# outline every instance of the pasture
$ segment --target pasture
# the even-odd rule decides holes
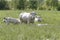
[[[11,23],[12,24],[7,25],[2,21],[4,17],[9,17],[7,16],[11,17],[18,18],[20,13],[24,10],[2,10],[4,11],[0,10],[0,40],[60,40],[60,11],[43,11],[39,10],[41,11],[35,10],[35,11],[37,14],[38,15],[42,17],[43,19],[42,23],[41,21],[40,23],[43,24],[47,23],[49,25],[45,26],[40,26],[40,27],[34,24],[38,24],[38,23],[30,24],[23,24],[25,23],[21,24],[17,24],[15,25]],[[31,12],[33,10],[29,11],[29,10],[26,12]]]

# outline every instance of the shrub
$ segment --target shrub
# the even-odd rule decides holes
[[[58,5],[57,10],[60,11],[60,5]]]
[[[37,9],[37,1],[30,1],[30,5],[29,8],[33,9]]]
[[[8,9],[7,2],[8,1],[2,0],[0,0],[0,10]]]

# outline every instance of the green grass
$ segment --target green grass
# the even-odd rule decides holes
[[[8,16],[16,18],[18,18],[18,15],[23,11],[21,10],[4,10],[2,11],[1,9],[0,14],[0,40],[49,40],[47,39],[52,40],[60,40],[60,11],[40,11],[36,10],[37,15],[41,16],[43,18],[43,22],[42,20],[41,24],[47,23],[49,25],[45,26],[41,26],[39,27],[34,24],[18,24],[14,25],[14,24],[7,25],[2,21],[4,17],[8,17]],[[27,10],[27,12],[32,12],[28,10]],[[37,24],[37,23],[36,22],[36,24]]]

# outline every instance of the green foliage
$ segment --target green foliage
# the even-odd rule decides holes
[[[58,0],[47,0],[46,3],[46,5],[49,7],[47,8],[51,7],[54,11],[58,5]]]
[[[17,7],[19,9],[25,9],[25,0],[19,0]]]
[[[7,2],[4,0],[0,0],[0,10],[7,9],[9,9],[7,5]]]
[[[51,4],[53,5],[51,6],[57,7],[58,5],[58,0],[52,0]]]
[[[47,0],[46,2],[47,6],[57,6],[58,4],[58,0]]]
[[[18,1],[20,0],[12,0],[8,2],[9,8],[13,10],[16,10],[17,9]]]
[[[58,11],[60,11],[60,3],[57,8]]]
[[[13,10],[19,9],[23,9],[21,10],[26,9],[32,9],[37,10],[35,9],[47,10],[45,9],[50,10],[55,10],[57,8],[58,10],[59,6],[58,8],[59,4],[58,6],[58,0],[45,0],[47,1],[43,0],[13,0],[9,1],[5,0],[0,0],[0,7],[1,11],[3,9],[15,9]]]
[[[52,0],[46,0],[46,4],[47,6],[51,6],[52,4],[51,5]]]
[[[30,4],[29,8],[33,9],[37,9],[37,1],[30,1],[29,0]]]

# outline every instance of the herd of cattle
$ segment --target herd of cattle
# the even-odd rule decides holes
[[[8,17],[4,17],[3,22],[7,23],[5,24],[15,23],[13,24],[25,23],[27,24],[37,22],[41,22],[42,20],[43,19],[39,16],[38,16],[36,12],[32,12],[30,13],[26,12],[22,12],[20,13],[18,18]]]

